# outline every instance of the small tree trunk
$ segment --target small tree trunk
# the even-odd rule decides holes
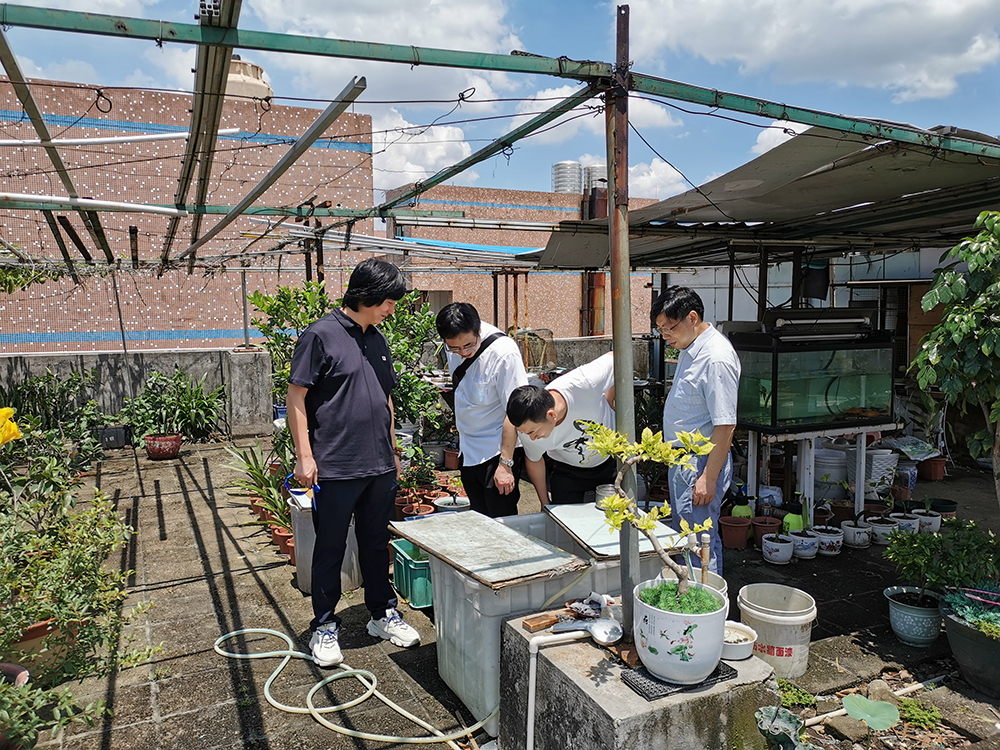
[[[998,501],[1000,503],[1000,421],[995,425],[993,425],[994,438],[992,450],[992,470]]]

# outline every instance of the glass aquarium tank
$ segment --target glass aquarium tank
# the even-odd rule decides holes
[[[741,361],[742,371],[738,396],[738,427],[760,432],[779,433],[823,428],[861,426],[882,423],[892,420],[892,339],[886,332],[874,332],[866,340],[834,340],[791,343],[761,332],[733,332],[730,337]]]

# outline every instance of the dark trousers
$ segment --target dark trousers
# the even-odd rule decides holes
[[[524,465],[524,456],[523,449],[517,447],[513,456],[514,464],[512,471],[514,478],[514,487],[511,493],[504,495],[500,494],[495,485],[494,475],[499,465],[499,454],[486,462],[473,466],[462,466],[460,473],[464,489],[470,500],[470,509],[493,518],[517,515],[517,507],[520,497],[519,484]]]
[[[563,463],[546,457],[546,466],[551,503],[556,504],[566,504],[581,503],[585,501],[585,494],[590,491],[595,491],[600,484],[613,484],[617,469],[616,459],[610,458],[601,464],[593,467],[585,467]]]
[[[311,628],[327,622],[341,623],[334,610],[341,596],[341,570],[347,546],[347,536],[353,515],[361,571],[363,576],[365,604],[374,619],[384,618],[386,607],[396,607],[397,599],[388,577],[389,559],[388,545],[390,537],[388,525],[392,517],[397,486],[396,475],[394,471],[380,475],[348,480],[319,481],[320,489],[313,501],[313,523],[316,535],[312,566],[312,599],[314,615]]]

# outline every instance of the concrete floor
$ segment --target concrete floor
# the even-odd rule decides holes
[[[297,650],[307,651],[310,600],[294,587],[294,569],[278,554],[242,498],[230,496],[225,489],[235,476],[223,445],[184,446],[179,459],[153,462],[129,450],[113,451],[91,480],[114,500],[138,533],[122,556],[121,564],[132,571],[130,604],[151,603],[155,606],[132,626],[129,634],[145,645],[163,644],[163,652],[150,664],[122,672],[113,679],[87,681],[72,688],[76,696],[104,700],[113,712],[93,729],[78,724],[58,737],[45,737],[38,746],[71,750],[235,748],[383,748],[397,745],[348,738],[329,731],[309,717],[280,712],[265,702],[263,685],[280,660],[236,661],[215,654],[212,643],[222,634],[245,628],[270,628],[292,636]],[[775,581],[806,590],[817,599],[819,612],[812,639],[872,637],[885,645],[879,657],[904,663],[917,657],[884,636],[889,625],[881,588],[896,582],[875,548],[779,567],[768,565],[753,551],[727,551],[724,563],[735,615],[738,590],[746,582]],[[367,615],[359,591],[345,595],[338,610],[344,620],[342,644],[348,664],[375,672],[381,692],[446,733],[472,723],[472,717],[437,675],[433,610],[400,610],[421,633],[422,645],[406,651],[366,634]],[[918,484],[917,493],[959,499],[961,517],[975,518],[1000,531],[992,478],[977,470],[960,470],[943,482]],[[330,718],[363,732],[419,736],[423,731],[373,698]],[[310,687],[329,673],[303,660],[292,660],[271,688],[277,699],[301,706]],[[359,683],[348,678],[328,686],[316,696],[317,706],[343,702],[360,694]],[[261,651],[285,648],[280,639],[254,636],[240,639],[236,650]],[[523,483],[522,513],[538,512],[538,501],[529,484]],[[810,672],[835,672],[818,645]]]

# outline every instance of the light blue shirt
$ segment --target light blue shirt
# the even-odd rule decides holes
[[[678,447],[680,443],[675,437],[677,433],[697,431],[709,439],[716,425],[735,425],[737,420],[737,401],[741,367],[739,359],[728,338],[709,324],[709,328],[697,337],[686,349],[680,351],[675,376],[663,410],[664,440]]]

